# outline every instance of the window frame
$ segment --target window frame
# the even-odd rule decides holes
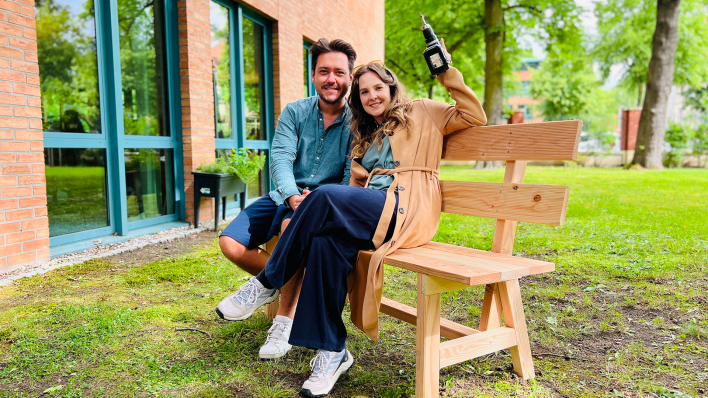
[[[264,182],[267,191],[273,189],[272,180],[269,172],[270,156],[270,147],[274,133],[274,106],[272,73],[273,69],[272,50],[272,33],[270,21],[250,10],[230,0],[209,0],[224,7],[229,10],[229,42],[231,82],[231,110],[233,131],[232,138],[216,138],[216,123],[214,132],[215,142],[215,151],[226,149],[226,150],[244,148],[261,150],[267,153],[266,163],[264,167],[266,178]],[[244,67],[243,40],[243,18],[261,26],[263,34],[263,69],[262,74],[264,91],[264,100],[262,104],[265,116],[261,126],[265,134],[265,140],[246,140],[245,121],[245,84],[243,76]],[[227,204],[227,212],[232,215],[240,205],[239,195],[236,195],[236,201]],[[259,198],[258,196],[247,200],[246,206]],[[219,105],[215,102],[215,108]]]
[[[310,51],[312,43],[305,38],[303,42],[303,47],[307,52],[307,84],[308,90],[307,97],[310,97],[316,95],[315,87],[312,78],[313,67],[312,62],[312,57]]]
[[[179,60],[177,34],[177,0],[164,0],[163,7],[165,61],[164,68],[167,105],[165,119],[170,136],[139,136],[125,135],[123,119],[122,82],[120,58],[120,44],[118,26],[118,0],[94,1],[99,104],[101,125],[100,134],[43,132],[44,148],[100,148],[106,150],[106,188],[108,192],[108,226],[58,236],[50,237],[50,247],[76,244],[117,233],[122,236],[128,235],[138,230],[185,219],[183,160],[179,78]],[[172,181],[174,196],[174,213],[128,223],[124,151],[126,148],[172,149],[173,153],[172,172]]]

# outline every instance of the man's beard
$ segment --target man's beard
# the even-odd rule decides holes
[[[339,103],[346,95],[348,91],[348,87],[344,87],[340,86],[341,91],[340,93],[334,101],[329,100],[324,97],[324,96],[320,95],[320,99],[321,99],[326,103],[330,105],[334,105]],[[323,90],[330,87],[324,87],[323,85],[322,90]]]

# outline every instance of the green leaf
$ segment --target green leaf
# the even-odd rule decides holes
[[[59,385],[52,387],[48,388],[43,391],[43,394],[47,394],[58,391],[62,390],[64,387],[64,385]]]

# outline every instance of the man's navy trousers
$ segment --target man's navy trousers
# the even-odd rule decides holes
[[[346,329],[341,316],[347,295],[347,278],[353,267],[359,250],[374,250],[373,239],[386,199],[386,191],[356,187],[333,185],[326,185],[318,188],[308,195],[295,211],[291,221],[279,240],[264,270],[268,282],[278,290],[291,279],[301,265],[305,265],[305,274],[289,341],[293,345],[331,351],[342,351],[346,346]],[[385,241],[390,240],[395,224],[395,212]]]

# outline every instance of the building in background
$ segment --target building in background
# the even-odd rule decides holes
[[[531,80],[531,76],[533,71],[537,70],[542,60],[535,58],[522,58],[519,70],[512,72],[517,80],[517,88],[508,99],[507,104],[512,112],[524,112],[524,123],[529,123],[544,122],[543,117],[536,107],[540,102],[531,97],[529,88]]]
[[[352,42],[362,62],[384,58],[384,1],[318,3],[313,0],[248,0],[35,0],[9,0],[0,2],[0,168],[0,273],[30,262],[104,243],[115,242],[192,221],[194,203],[192,170],[233,148],[249,148],[268,154],[278,115],[286,104],[315,93],[307,79],[310,66],[306,48],[320,37],[339,38]],[[258,181],[248,186],[247,198],[249,202],[271,190],[271,181],[266,168]],[[213,216],[213,199],[205,198],[200,205],[203,220]],[[230,212],[238,212],[238,199],[230,198]]]

